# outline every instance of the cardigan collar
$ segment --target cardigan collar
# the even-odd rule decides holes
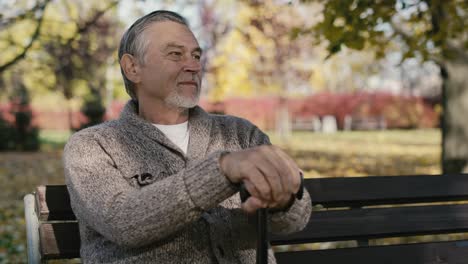
[[[138,103],[133,100],[129,100],[124,107],[120,116],[120,120],[130,124],[134,127],[131,133],[135,133],[137,131],[148,138],[157,142],[180,153],[182,156],[187,157],[191,160],[195,160],[205,156],[210,139],[211,127],[212,123],[211,122],[210,115],[204,111],[201,107],[197,106],[189,109],[189,130],[190,136],[188,148],[186,155],[170,140],[158,129],[150,122],[146,121],[138,115]]]

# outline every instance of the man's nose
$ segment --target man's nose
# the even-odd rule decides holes
[[[201,71],[201,64],[200,60],[190,57],[192,58],[188,58],[185,63],[184,68],[185,71],[197,73]]]

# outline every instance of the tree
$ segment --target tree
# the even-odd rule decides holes
[[[21,79],[22,72],[14,72],[9,80],[11,85],[15,87],[14,92],[10,96],[10,102],[3,111],[0,111],[0,135],[0,151],[9,151],[13,150],[26,151],[34,151],[39,149],[39,130],[33,119],[33,113],[29,103],[29,94]]]
[[[390,43],[401,43],[402,59],[416,58],[422,61],[433,60],[440,68],[440,73],[443,80],[442,99],[443,112],[441,117],[442,123],[442,165],[444,173],[451,173],[468,172],[468,123],[465,116],[468,111],[468,40],[468,31],[465,24],[468,16],[468,2],[463,0],[396,0],[392,1],[380,0],[328,0],[322,1],[307,0],[303,2],[319,2],[323,4],[323,20],[313,27],[294,30],[295,34],[311,34],[318,40],[326,40],[330,56],[340,51],[343,45],[356,50],[373,49],[378,57],[383,57]]]
[[[0,14],[1,21],[0,22],[0,30],[4,30],[21,21],[34,19],[36,23],[35,28],[28,41],[26,45],[14,41],[10,34],[8,36],[8,41],[15,49],[19,49],[21,51],[15,53],[8,61],[4,62],[0,65],[0,74],[24,58],[29,50],[30,50],[33,44],[40,35],[43,21],[44,17],[44,11],[51,0],[38,0],[32,8],[26,10],[22,10],[12,16],[8,17],[4,17]],[[15,47],[17,46],[21,46],[21,48]]]
[[[115,62],[110,59],[117,49],[118,42],[117,35],[118,22],[115,14],[110,14],[115,8],[119,2],[118,0],[107,0],[91,3],[74,0],[53,1],[47,0],[36,0],[32,7],[21,6],[16,8],[20,11],[15,11],[0,23],[0,48],[4,48],[0,60],[0,72],[2,79],[8,79],[14,69],[20,69],[24,72],[23,81],[30,91],[48,91],[59,92],[69,101],[77,95],[99,95],[98,98],[104,98],[104,93],[106,86],[106,71],[110,63]],[[70,128],[72,128],[70,103],[68,103],[69,119]]]
[[[302,27],[306,24],[304,17],[295,6],[282,4],[272,0],[262,0],[260,1],[218,1],[224,5],[224,12],[220,14],[215,11],[202,16],[205,21],[215,20],[215,23],[207,23],[212,33],[211,39],[216,43],[215,48],[210,50],[207,68],[207,78],[211,85],[210,96],[212,100],[220,100],[229,96],[278,95],[284,95],[309,89],[310,78],[313,71],[310,62],[316,56],[315,49],[311,50],[310,37],[291,39],[290,34],[291,30],[296,27]],[[226,10],[235,10],[235,12],[230,12]]]
[[[41,43],[47,53],[46,63],[55,74],[55,84],[52,89],[61,92],[67,100],[71,100],[75,96],[78,89],[85,87],[88,95],[95,96],[100,101],[104,96],[104,92],[106,81],[106,71],[108,66],[108,60],[117,49],[117,42],[116,35],[117,21],[109,16],[105,16],[106,13],[118,4],[118,1],[107,1],[104,6],[98,7],[92,6],[84,7],[76,2],[69,1],[66,7],[68,10],[66,17],[60,18],[66,21],[73,21],[69,24],[73,33],[69,36],[64,36],[62,32],[51,35]],[[71,115],[72,110],[69,107],[69,127],[73,129]]]

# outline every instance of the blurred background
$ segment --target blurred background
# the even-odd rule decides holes
[[[26,245],[22,198],[40,184],[63,184],[62,149],[71,134],[85,127],[116,118],[128,98],[121,78],[116,51],[122,34],[138,17],[157,9],[166,9],[178,12],[187,18],[204,52],[203,58],[204,76],[201,106],[213,113],[234,115],[247,118],[269,134],[272,140],[293,156],[308,177],[435,174],[468,172],[468,121],[468,32],[466,28],[468,4],[465,0],[395,0],[391,1],[345,0],[241,0],[138,0],[107,0],[95,1],[73,0],[0,0],[0,263],[26,263]]]

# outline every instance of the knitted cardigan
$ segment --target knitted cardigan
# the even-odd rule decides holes
[[[241,209],[237,186],[233,184],[220,172],[219,157],[225,151],[233,151],[269,143],[268,137],[248,121],[230,116],[210,115],[197,106],[189,110],[190,141],[186,155],[154,126],[138,116],[136,102],[128,101],[119,119],[79,131],[70,138],[64,150],[64,162],[66,182],[70,194],[71,204],[79,223],[81,242],[80,252],[83,263],[255,263],[256,233],[255,227]],[[273,233],[289,233],[301,230],[308,222],[311,212],[311,203],[309,194],[305,192],[302,200],[295,200],[291,207],[285,211],[269,213],[270,228]],[[269,263],[277,263],[270,248],[269,253]]]

